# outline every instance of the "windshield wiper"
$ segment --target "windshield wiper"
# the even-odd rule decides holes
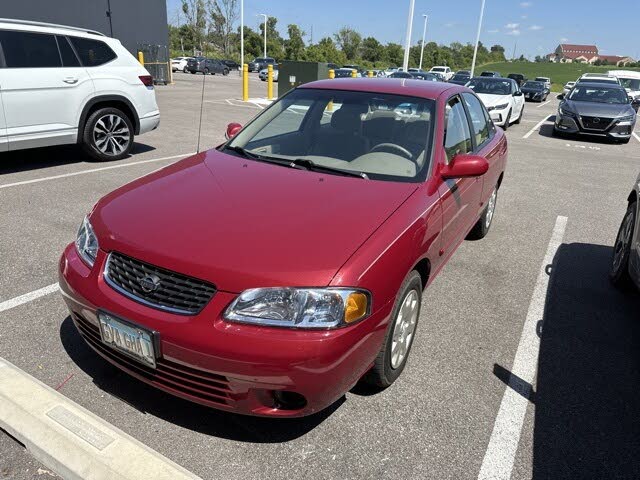
[[[324,165],[318,164],[308,159],[295,159],[291,162],[292,166],[300,166],[312,171],[321,171],[330,173],[334,173],[346,176],[358,177],[364,179],[370,179],[365,172],[360,172],[341,169]]]
[[[304,168],[298,166],[294,163],[288,160],[276,158],[276,157],[261,155],[245,149],[245,148],[238,146],[226,146],[223,150],[230,150],[240,155],[245,158],[279,165],[292,168]]]

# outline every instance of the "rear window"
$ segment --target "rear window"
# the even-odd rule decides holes
[[[83,65],[89,67],[97,66],[105,64],[116,58],[116,55],[110,47],[103,42],[91,39],[75,37],[69,37]]]
[[[7,69],[8,68],[44,68],[61,67],[62,63],[54,35],[14,31],[0,31],[0,43],[3,49]]]

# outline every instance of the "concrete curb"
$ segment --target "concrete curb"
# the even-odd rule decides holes
[[[0,357],[0,427],[19,440],[36,459],[66,480],[119,480],[147,478],[157,480],[200,479],[193,474],[52,389]]]

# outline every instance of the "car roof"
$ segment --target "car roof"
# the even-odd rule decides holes
[[[103,33],[93,30],[79,27],[33,21],[16,19],[0,18],[0,27],[17,30],[47,33],[69,34],[70,31],[75,35],[79,35],[88,37],[95,36],[106,37]]]
[[[332,79],[315,81],[302,85],[297,88],[312,88],[334,90],[341,90],[391,94],[412,96],[430,99],[435,99],[446,91],[451,90],[452,93],[466,91],[470,91],[464,87],[453,84],[441,82],[426,82],[422,80],[385,78],[344,78],[342,79]]]
[[[576,86],[598,88],[618,89],[626,93],[625,88],[620,85],[616,83],[590,82],[585,81],[583,82],[579,82]]]
[[[508,82],[510,81],[515,83],[515,82],[512,78],[504,77],[498,77],[480,76],[476,76],[470,79],[473,80],[478,80],[487,81],[492,82],[490,81],[497,82]]]

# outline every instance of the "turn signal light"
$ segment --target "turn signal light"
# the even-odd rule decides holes
[[[368,306],[368,301],[367,297],[364,293],[354,292],[349,295],[346,301],[346,304],[344,318],[345,323],[352,323],[362,318],[367,314]]]

